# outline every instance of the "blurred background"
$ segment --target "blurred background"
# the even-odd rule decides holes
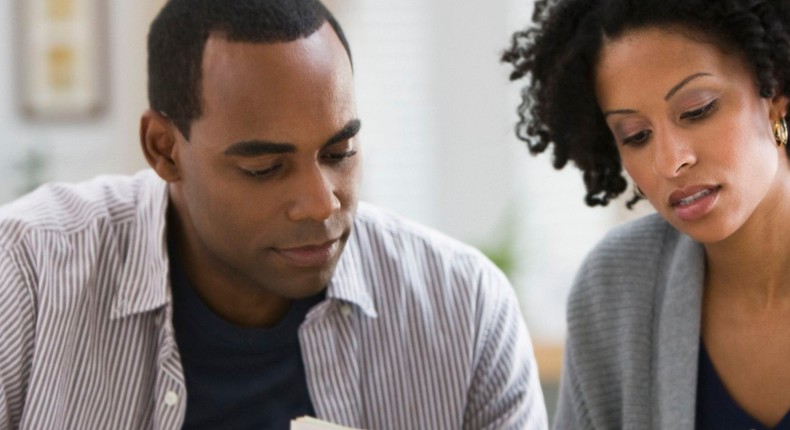
[[[509,69],[498,61],[513,32],[529,23],[533,0],[503,0],[495,2],[462,2],[446,0],[324,0],[346,30],[354,57],[359,113],[364,125],[361,135],[365,158],[364,199],[426,224],[483,250],[507,273],[517,291],[535,346],[549,409],[554,407],[565,328],[564,305],[574,274],[584,256],[609,228],[650,211],[646,202],[633,211],[625,210],[623,198],[604,209],[584,206],[581,174],[573,168],[555,172],[548,155],[532,157],[513,133],[521,83],[508,83]],[[146,166],[138,145],[139,116],[146,107],[145,42],[148,25],[165,0],[5,0],[0,3],[0,24],[15,31],[0,42],[0,129],[0,203],[6,202],[48,180],[79,181],[104,173],[131,173]]]

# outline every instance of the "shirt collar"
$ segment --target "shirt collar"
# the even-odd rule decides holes
[[[117,238],[122,243],[128,243],[127,247],[118,251],[122,256],[119,271],[119,286],[113,301],[111,317],[115,319],[153,310],[165,305],[170,301],[169,282],[169,262],[166,249],[166,211],[168,203],[167,183],[158,176],[154,171],[149,169],[135,175],[135,192],[134,196],[135,218],[129,225],[126,238]]]
[[[378,315],[363,273],[363,259],[359,244],[359,237],[356,233],[359,221],[357,220],[336,268],[335,272],[327,288],[327,298],[344,301],[356,306],[366,315],[371,318],[377,318]]]

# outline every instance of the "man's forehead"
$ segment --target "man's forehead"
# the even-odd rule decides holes
[[[216,31],[210,34],[205,43],[203,54],[203,67],[220,58],[230,58],[237,57],[244,59],[253,51],[262,56],[270,56],[274,60],[284,61],[300,55],[302,60],[306,56],[317,58],[325,58],[338,55],[349,58],[342,43],[329,23],[325,23],[311,34],[292,40],[265,42],[250,40],[240,40],[229,37],[228,33],[223,31]]]
[[[329,24],[326,24],[309,36],[292,41],[273,43],[240,42],[231,40],[218,34],[207,41],[202,66],[201,87],[204,103],[213,98],[222,98],[235,92],[241,97],[246,97],[245,92],[254,91],[258,94],[270,97],[274,100],[290,99],[299,94],[317,90],[315,86],[321,82],[336,81],[339,86],[349,87],[353,86],[353,74],[350,62],[342,44]]]
[[[234,41],[218,35],[208,39],[205,48],[202,67],[202,76],[205,81],[217,80],[224,81],[243,79],[266,79],[279,80],[284,82],[296,80],[312,75],[343,74],[351,74],[350,63],[340,42],[329,25],[325,26],[307,37],[288,42],[268,43],[242,42]]]
[[[356,116],[353,86],[353,75],[346,51],[330,26],[326,25],[310,36],[290,42],[270,43],[236,42],[217,34],[207,42],[201,86],[203,113],[193,126],[209,125],[225,144],[253,140],[293,144],[308,141],[318,144],[323,143],[344,129]]]

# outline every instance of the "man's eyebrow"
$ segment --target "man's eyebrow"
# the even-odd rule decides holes
[[[259,140],[248,140],[234,143],[223,152],[227,156],[254,157],[262,155],[293,153],[297,152],[296,144],[282,143]],[[353,138],[359,131],[361,127],[361,121],[357,119],[352,120],[340,131],[327,140],[324,147]]]
[[[712,76],[712,74],[704,72],[700,72],[691,75],[687,77],[680,82],[672,88],[669,91],[664,98],[667,101],[684,86],[690,82],[700,77],[707,76]]]
[[[253,157],[262,155],[273,154],[296,153],[296,146],[292,144],[271,142],[260,140],[248,140],[234,143],[223,152],[227,156]]]
[[[358,119],[354,119],[349,121],[343,129],[327,140],[323,147],[334,145],[333,144],[347,140],[352,138],[357,135],[361,128],[361,121]]]

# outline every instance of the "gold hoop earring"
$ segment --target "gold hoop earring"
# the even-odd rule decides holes
[[[787,124],[784,118],[781,118],[773,123],[773,132],[774,136],[777,146],[786,146],[788,141],[788,131]]]

